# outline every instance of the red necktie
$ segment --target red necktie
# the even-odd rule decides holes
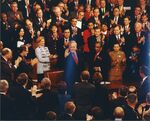
[[[73,58],[76,64],[78,64],[78,59],[76,53],[72,53]]]
[[[96,53],[94,58],[94,62],[98,56],[98,54]]]

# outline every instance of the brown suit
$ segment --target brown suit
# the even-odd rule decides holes
[[[111,51],[109,54],[109,55],[111,59],[111,68],[109,72],[109,81],[121,81],[122,80],[122,76],[125,66],[125,59],[126,61],[125,53],[122,51],[114,52],[116,51]]]

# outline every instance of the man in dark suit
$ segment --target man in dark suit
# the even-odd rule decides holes
[[[55,0],[55,2],[54,2],[54,0],[36,0],[36,1],[41,6],[41,9],[43,10],[43,13],[44,13],[44,17],[46,17],[46,19],[50,18],[50,12],[51,12],[51,9],[54,6],[54,4],[56,4],[58,2],[58,0]],[[56,3],[55,2],[56,2]]]
[[[38,109],[39,109],[38,112],[38,119],[40,120],[44,119],[47,112],[49,111],[53,111],[57,114],[59,114],[59,108],[60,104],[59,103],[57,91],[56,93],[51,87],[52,86],[51,84],[51,80],[48,78],[43,78],[41,82],[41,89],[42,90],[39,92],[43,94],[37,99]]]
[[[77,44],[79,49],[81,49],[83,45],[83,39],[81,35],[81,31],[82,32],[80,28],[77,27],[77,19],[75,18],[71,18],[71,23],[70,28],[71,32],[71,36],[73,40],[76,40]]]
[[[4,0],[4,2],[1,2],[1,12],[6,12],[11,11],[11,9],[10,5],[12,1],[13,0]]]
[[[97,72],[97,68],[102,74],[104,82],[105,81],[107,81],[108,77],[108,72],[110,64],[110,60],[108,54],[108,53],[103,50],[102,51],[102,47],[100,43],[98,42],[95,43],[95,47],[94,49],[95,51],[90,53],[90,64],[89,68],[90,66],[90,72],[92,76],[96,70]]]
[[[24,40],[27,40],[27,43],[33,45],[29,47],[29,52],[27,58],[31,58],[30,59],[35,57],[35,53],[34,48],[35,47],[33,43],[35,42],[37,38],[38,32],[36,29],[35,27],[34,29],[33,23],[30,19],[26,19],[25,23],[26,27],[25,32],[25,37],[26,39]]]
[[[100,8],[101,6],[100,11],[100,17],[102,22],[106,22],[107,24],[109,17],[109,11],[110,13],[109,7],[110,6],[106,5],[106,0],[101,0],[100,3]]]
[[[1,104],[1,120],[13,120],[15,116],[15,105],[13,99],[7,95],[8,90],[9,86],[8,82],[5,80],[0,80],[0,90]]]
[[[138,92],[139,103],[140,102],[142,102],[146,100],[146,96],[149,91],[150,93],[150,87],[149,89],[150,85],[150,81],[149,72],[150,72],[147,66],[144,66],[140,67],[140,71],[139,69],[140,75],[142,79]]]
[[[77,109],[75,115],[76,119],[79,120],[79,119],[82,120],[86,119],[86,114],[87,114],[89,109],[93,106],[95,91],[95,86],[92,84],[88,82],[90,78],[90,75],[88,71],[83,71],[81,75],[81,82],[78,83],[73,86],[73,96],[72,94],[73,100],[74,100],[77,107]]]
[[[12,35],[12,29],[9,22],[8,23],[8,18],[6,13],[1,13],[1,40],[3,41],[4,47],[12,48],[12,43],[11,45],[12,41],[12,37],[11,39]]]
[[[89,21],[92,21],[93,22],[95,27],[100,25],[101,23],[100,19],[101,21],[100,15],[99,8],[95,8],[93,11],[93,15],[90,19],[89,17]]]
[[[70,30],[69,28],[64,28],[63,33],[63,38],[62,38],[59,40],[58,41],[57,45],[58,51],[57,49],[58,57],[58,64],[60,68],[63,68],[64,66],[64,55],[65,51],[69,46],[69,42],[72,40]]]
[[[21,12],[22,10],[22,14],[24,18],[32,17],[31,16],[31,12],[34,12],[32,11],[33,9],[32,10],[33,2],[29,0],[23,0],[18,2],[18,7]]]
[[[13,25],[17,22],[18,23],[22,23],[24,19],[21,11],[18,11],[18,6],[17,2],[12,2],[11,5],[11,11],[7,12],[8,17],[8,21],[9,21],[11,25]]]
[[[134,9],[132,14],[131,15],[131,21],[132,23],[130,24],[134,25],[135,23],[140,21],[141,17],[141,12],[142,10],[140,6],[136,6]]]
[[[69,44],[69,48],[65,50],[65,55],[64,53],[65,61],[64,74],[64,78],[67,84],[67,91],[71,96],[72,94],[72,88],[75,82],[79,80],[80,78],[80,74],[84,67],[85,62],[83,62],[83,58],[81,53],[78,51],[77,50],[77,43],[74,41],[70,41]]]
[[[107,44],[105,40],[103,38],[103,34],[102,36],[100,27],[95,27],[94,31],[94,35],[89,37],[88,40],[88,45],[90,52],[94,52],[95,47],[95,43],[98,42],[100,43],[103,48],[106,44]]]
[[[36,105],[35,100],[36,100],[35,98],[36,94],[35,92],[31,90],[31,94],[26,88],[26,87],[28,83],[28,78],[27,74],[23,73],[21,73],[17,78],[15,83],[14,86],[10,87],[9,91],[8,91],[10,96],[14,99],[16,106],[16,115],[18,116],[14,118],[19,120],[23,120],[27,119],[25,120],[33,119],[34,115],[35,117],[36,109]]]
[[[118,7],[116,7],[118,6],[114,7],[113,11],[113,15],[111,16],[110,17],[110,21],[109,24],[110,22],[110,27],[111,27],[118,24],[122,25],[123,23],[123,17],[120,16],[120,12]]]
[[[46,27],[46,23],[47,25],[46,20],[44,17],[44,15],[42,9],[37,9],[36,12],[36,16],[33,23],[34,23],[34,25],[39,32],[40,30],[41,34]]]
[[[17,77],[20,73],[26,73],[29,77],[31,80],[32,76],[31,76],[33,68],[32,67],[38,62],[37,58],[34,59],[29,62],[28,63],[26,57],[29,51],[28,47],[24,45],[20,47],[19,50],[19,54],[16,60],[19,59],[21,60],[18,67],[15,72],[15,76]]]
[[[111,50],[112,50],[115,43],[118,43],[123,51],[125,50],[126,44],[126,40],[124,36],[124,35],[121,34],[121,26],[119,25],[115,25],[114,28],[114,34],[110,36],[109,35],[108,45],[108,49]]]
[[[74,120],[73,115],[76,109],[76,108],[75,104],[71,101],[69,101],[65,103],[65,108],[64,106],[65,110],[65,113],[60,115],[59,120]]]
[[[145,34],[142,30],[142,24],[140,22],[136,22],[134,28],[135,32],[133,34],[133,41],[135,41],[135,43],[139,48],[141,51],[144,49],[144,46],[146,42],[145,39],[146,41],[145,36]]]
[[[14,72],[15,70],[18,66],[21,60],[19,59],[18,58],[15,62],[15,66],[14,64],[13,66],[10,60],[12,59],[12,52],[9,48],[5,48],[2,50],[1,63],[1,79],[5,79],[10,83],[8,84],[12,84],[12,81],[14,81]]]
[[[56,24],[58,28],[58,32],[61,32],[61,30],[64,26],[65,25],[69,22],[68,21],[66,17],[62,15],[62,12],[60,8],[58,7],[54,7],[53,9],[54,15],[52,16],[52,20],[51,24],[54,25],[52,24]]]
[[[136,105],[138,101],[137,95],[133,93],[129,93],[131,94],[128,94],[127,99],[127,104],[122,106],[124,107],[123,108],[125,113],[124,120],[139,120],[139,116],[136,110]]]

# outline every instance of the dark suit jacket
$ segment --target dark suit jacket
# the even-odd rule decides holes
[[[94,72],[94,67],[100,67],[101,68],[101,72],[104,79],[106,82],[108,75],[108,71],[110,67],[110,57],[109,57],[107,52],[102,50],[95,59],[96,52],[91,52],[90,55],[90,71],[93,76]]]
[[[5,47],[12,48],[11,46],[13,45],[9,43],[11,43],[12,43],[12,29],[9,23],[8,22],[4,24],[1,20],[1,39],[3,43],[4,48]],[[8,37],[8,35],[9,35],[9,36]],[[11,42],[10,42],[10,41],[11,41]]]
[[[39,19],[38,19],[38,17],[35,17],[34,22],[33,22],[35,27],[36,27],[36,30],[38,30],[41,31],[40,29],[42,27],[43,28],[43,25],[42,24],[45,22],[46,23],[46,19],[44,17],[42,18],[43,21],[44,22],[40,23]],[[43,30],[42,31],[43,31]]]
[[[5,62],[7,61],[1,56],[1,79],[6,79],[9,83],[13,83],[11,82],[14,81],[14,75],[15,67],[14,66],[10,67],[8,63],[9,62]]]
[[[64,65],[64,55],[65,51],[68,47],[69,46],[64,47],[64,38],[60,38],[57,43],[57,45],[58,51],[57,49],[58,57],[58,63],[60,66],[61,67],[65,66]],[[72,41],[72,38],[69,38],[69,41]]]
[[[70,25],[71,36],[72,34],[72,39],[77,42],[78,48],[81,48],[83,45],[83,39],[81,33],[82,32],[81,29],[77,27],[77,34],[73,36],[73,31],[71,26]]]
[[[33,11],[32,7],[33,5],[32,1],[29,2],[29,6],[28,6],[30,9],[30,11],[27,11],[27,7],[24,0],[22,2],[21,0],[18,4],[19,10],[21,11],[24,18],[29,18],[27,16],[27,12],[29,12],[29,17],[31,17]]]
[[[11,11],[10,4],[9,6],[8,1],[5,1],[5,2],[1,4],[1,12],[5,12],[8,13],[6,12]]]
[[[86,115],[90,109],[93,105],[95,94],[95,86],[93,84],[86,82],[79,82],[79,83],[74,85],[73,89],[73,93],[72,97],[75,102],[75,103],[77,107],[75,114],[75,118],[78,119],[83,119],[81,120],[85,119]]]
[[[118,23],[116,23],[122,25],[123,23],[123,18],[119,16],[118,21]],[[109,21],[110,19],[109,24],[111,24],[111,20],[114,20],[114,15],[112,15],[111,17],[110,15]]]
[[[101,7],[100,10],[99,8],[101,21],[102,23],[105,22],[105,23],[109,22],[109,16],[102,17],[104,16],[104,14],[111,11],[110,10],[110,9],[108,5],[106,5],[105,9],[105,13],[104,12],[103,14]]]
[[[15,104],[13,100],[13,99],[6,95],[0,94],[1,102],[1,120],[11,120],[15,119],[15,115],[16,117],[15,112]]]
[[[138,38],[136,34],[136,32],[134,32],[132,36],[133,36],[133,41],[135,42],[135,46],[136,45],[142,50],[144,46],[145,43],[138,43]],[[140,33],[140,38],[143,37],[145,37],[145,34],[142,30]]]
[[[45,46],[48,47],[51,54],[58,54],[58,48],[59,50],[58,45],[58,41],[61,40],[62,36],[60,35],[59,34],[57,39],[59,40],[54,40],[54,38],[52,36],[51,32],[48,32],[45,39]]]
[[[19,65],[16,70],[15,73],[16,71],[16,76],[20,74],[21,73],[25,73],[29,76],[30,73],[31,75],[32,71],[32,66],[28,64],[26,59],[21,57],[19,54],[18,58],[19,56],[23,59],[19,64]]]
[[[45,89],[40,92],[43,93],[43,95],[37,99],[38,106],[39,110],[38,112],[39,116],[38,114],[39,119],[44,119],[45,117],[46,112],[51,111],[53,111],[57,113],[58,115],[59,109],[59,103],[58,94],[55,92],[51,90]]]
[[[34,116],[36,111],[36,102],[35,104],[36,100],[35,97],[32,97],[30,92],[19,84],[15,83],[12,87],[10,87],[9,91],[9,95],[14,99],[16,107],[16,112],[17,116],[16,119],[21,120],[33,119]]]
[[[63,113],[65,114],[60,115],[59,120],[74,120],[74,118],[68,114],[67,113]]]
[[[83,105],[81,106],[85,105],[83,106],[92,105],[93,105],[95,90],[95,86],[93,84],[86,82],[79,82],[79,83],[74,85],[73,90],[73,98],[75,102],[76,105]]]
[[[150,87],[149,89],[150,85],[150,77],[148,76],[144,81],[142,85],[139,87],[138,94],[139,102],[142,102],[146,100],[146,96],[149,91],[150,93]]]
[[[95,26],[96,22],[94,18],[94,17],[93,15],[90,19],[89,17],[89,21],[92,21],[94,24]],[[100,16],[98,17],[100,22],[101,22],[101,17]]]
[[[115,43],[116,43],[120,44],[121,47],[123,51],[125,49],[126,43],[126,40],[125,42],[125,43],[121,44],[120,43],[120,42],[121,41],[117,40],[116,35],[112,34],[114,35],[109,36],[108,44],[108,48],[109,50],[113,50],[113,47]],[[125,40],[127,39],[123,36],[125,35],[120,35],[120,38],[124,37]]]
[[[94,36],[90,36],[88,39],[88,45],[90,52],[93,52],[95,49],[96,37]]]
[[[122,119],[127,120],[138,120],[139,119],[138,114],[137,112],[128,105],[124,105],[123,107],[125,114],[124,118]]]

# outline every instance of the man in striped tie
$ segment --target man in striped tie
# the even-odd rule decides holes
[[[65,63],[64,74],[64,78],[67,84],[67,90],[68,94],[70,94],[71,96],[72,92],[72,88],[75,82],[78,81],[79,81],[80,77],[80,74],[84,67],[82,60],[82,58],[81,53],[77,51],[77,43],[74,41],[70,41],[69,43],[69,47],[70,48],[66,49],[64,56],[65,56]]]

